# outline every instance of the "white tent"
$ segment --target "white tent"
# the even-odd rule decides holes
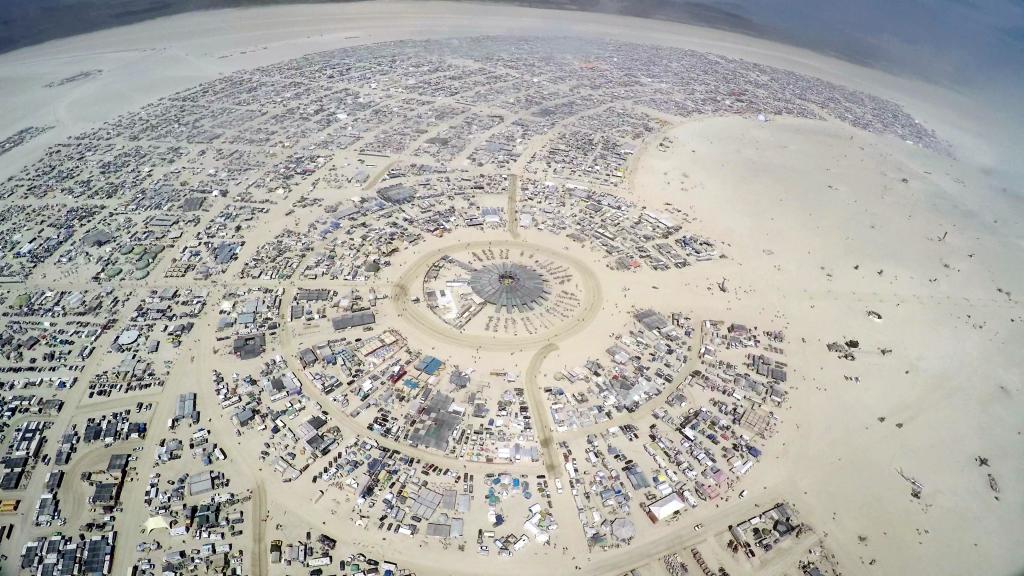
[[[147,535],[154,530],[161,529],[169,529],[170,527],[166,519],[161,516],[150,517],[144,524],[143,527]]]
[[[649,506],[648,515],[652,522],[657,522],[666,518],[685,508],[685,504],[678,494],[674,492],[654,502]]]

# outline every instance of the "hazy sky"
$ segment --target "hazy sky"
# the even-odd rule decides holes
[[[999,81],[1002,75],[1008,83],[1021,82],[1024,75],[1024,0],[850,0],[842,1],[806,0],[710,0],[710,4],[729,9],[810,45],[835,52],[845,57],[919,74],[937,80],[954,83]]]
[[[675,9],[663,11],[671,17],[708,14],[721,25],[770,30],[769,36],[862,63],[948,85],[968,84],[975,88],[991,83],[990,88],[1016,88],[1024,83],[1024,0],[489,0],[498,3],[523,3],[542,5],[573,3],[585,9],[646,15],[662,12],[658,6],[670,6]],[[136,14],[130,20],[203,7],[271,3],[275,0],[0,0],[0,37],[7,33],[9,44],[0,39],[0,49],[54,37],[124,22],[102,16],[121,13]]]

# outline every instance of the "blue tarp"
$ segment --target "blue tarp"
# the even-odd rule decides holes
[[[760,457],[761,455],[761,451],[756,447],[752,446],[748,446],[748,453],[752,456],[756,458]]]
[[[431,358],[427,363],[423,371],[430,375],[434,375],[442,365],[442,361],[436,358]]]

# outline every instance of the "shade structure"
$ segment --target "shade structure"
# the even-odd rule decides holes
[[[147,535],[154,530],[161,529],[169,529],[170,527],[166,519],[161,516],[152,516],[143,525],[143,529]]]
[[[612,523],[611,532],[616,539],[624,541],[633,538],[635,535],[635,526],[631,520],[627,518],[618,518]]]
[[[511,262],[499,262],[486,265],[472,273],[469,283],[475,294],[484,301],[494,305],[497,312],[505,311],[512,312],[529,311],[546,299],[549,293],[546,280],[539,272],[528,266]]]

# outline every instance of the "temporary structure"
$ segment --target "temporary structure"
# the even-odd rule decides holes
[[[629,540],[635,536],[635,525],[629,518],[618,518],[612,523],[611,530],[613,536],[617,539],[621,541]]]
[[[166,519],[161,516],[150,517],[144,524],[143,527],[147,535],[154,530],[161,529],[169,529],[170,527]]]
[[[655,523],[668,517],[685,508],[685,504],[678,494],[674,492],[654,502],[649,506],[648,513],[648,517]]]

